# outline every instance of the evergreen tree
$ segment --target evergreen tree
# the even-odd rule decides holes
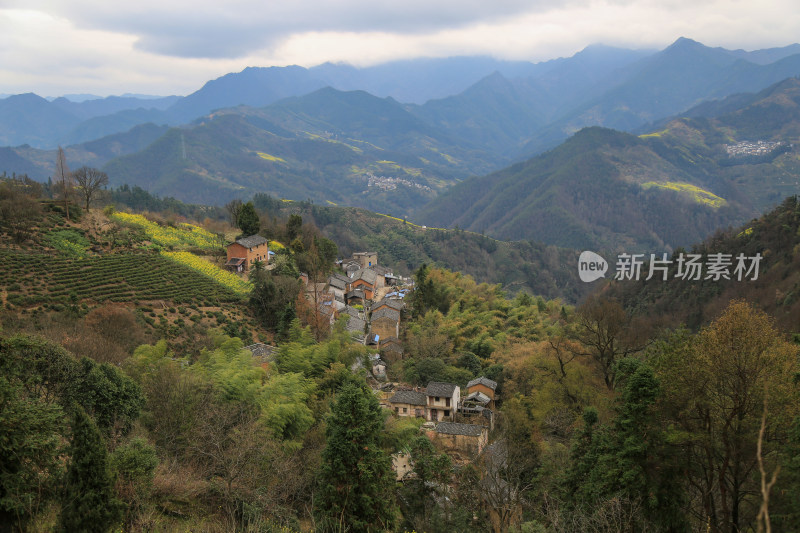
[[[27,523],[43,502],[59,467],[58,455],[63,413],[57,405],[36,397],[30,397],[16,376],[7,376],[0,374],[0,522],[15,531],[26,530]],[[0,530],[5,530],[1,524]]]
[[[301,216],[297,214],[291,214],[288,219],[286,226],[287,236],[288,234],[288,240],[291,241],[299,237],[301,233],[302,225],[303,221]]]
[[[73,435],[70,447],[70,461],[66,475],[61,514],[59,518],[59,532],[106,532],[121,520],[122,504],[114,496],[113,481],[109,470],[107,453],[100,431],[91,419],[80,406],[75,405],[73,417]]]
[[[394,481],[390,457],[377,445],[384,426],[384,419],[378,402],[371,392],[362,385],[347,382],[339,391],[327,422],[326,439],[319,476],[317,516],[323,528],[338,531],[367,532],[391,529],[395,515],[395,508],[392,496]]]
[[[669,445],[667,433],[658,419],[654,406],[660,395],[660,386],[652,368],[648,364],[632,358],[626,358],[618,362],[615,369],[622,385],[622,392],[613,425],[596,428],[598,418],[596,410],[589,408],[584,411],[584,426],[577,438],[572,450],[572,466],[567,474],[564,486],[567,502],[576,507],[597,511],[610,501],[616,501],[625,510],[630,530],[667,531],[686,531],[688,526],[684,510],[686,503],[679,481],[680,475],[675,449]]]
[[[257,234],[260,230],[260,220],[258,215],[252,202],[248,202],[239,208],[237,220],[237,224],[245,237]]]

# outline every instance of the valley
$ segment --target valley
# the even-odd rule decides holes
[[[800,530],[800,49],[798,45],[750,51],[713,48],[682,37],[660,51],[590,45],[574,55],[537,63],[477,56],[400,60],[364,67],[331,62],[312,67],[250,67],[215,78],[187,96],[43,97],[30,93],[0,98],[0,357],[0,529],[12,531],[389,532],[567,533],[637,531],[791,531]],[[73,180],[80,173],[96,175],[97,186]]]

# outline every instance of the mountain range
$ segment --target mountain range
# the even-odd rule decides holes
[[[691,116],[673,119],[651,132],[638,136],[602,127],[584,128],[560,146],[544,154],[486,176],[469,178],[433,200],[416,215],[427,225],[460,227],[505,239],[527,239],[576,248],[606,247],[618,251],[665,250],[699,241],[719,227],[742,223],[799,190],[800,168],[796,145],[800,139],[800,80],[791,77],[754,95],[731,97],[732,106],[724,101],[687,112]],[[707,117],[713,106],[721,114]]]
[[[410,217],[428,225],[466,228],[499,238],[537,240],[561,246],[666,249],[699,240],[717,227],[742,222],[797,191],[795,75],[800,74],[800,45],[750,52],[712,48],[683,37],[662,51],[632,51],[595,44],[570,57],[536,64],[475,58],[404,61],[365,69],[329,64],[307,69],[300,67],[249,68],[211,81],[188,97],[121,97],[74,102],[61,98],[50,101],[31,94],[0,99],[0,145],[0,169],[45,180],[52,173],[55,143],[67,142],[66,155],[71,167],[87,164],[105,169],[114,185],[125,183],[190,202],[217,204],[263,192],[279,197],[354,206]],[[768,157],[730,157],[726,147],[760,139],[777,147]]]

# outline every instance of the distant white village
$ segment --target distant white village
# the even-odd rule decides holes
[[[767,155],[783,145],[787,144],[782,141],[769,141],[760,140],[756,141],[742,141],[735,144],[729,144],[724,146],[729,157],[741,157]]]
[[[432,188],[428,186],[413,182],[406,179],[387,176],[377,176],[371,172],[367,172],[366,176],[368,180],[368,187],[374,187],[386,190],[396,190],[399,185],[412,188],[417,188],[425,191],[432,192]]]

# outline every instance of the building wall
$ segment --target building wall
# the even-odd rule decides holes
[[[374,287],[363,280],[358,279],[351,284],[352,290],[359,289],[363,290],[367,299],[374,299]]]
[[[227,248],[227,257],[229,261],[232,257],[246,258],[246,270],[257,260],[264,262],[265,264],[269,262],[268,243],[265,243],[251,249],[246,248],[237,243],[230,244]]]
[[[400,481],[405,475],[413,470],[410,455],[402,452],[399,452],[392,455],[392,467],[396,474],[396,480]]]
[[[388,337],[399,337],[399,323],[387,317],[381,317],[372,321],[370,326],[372,334],[378,334],[382,340]]]
[[[415,416],[424,417],[426,412],[425,408],[426,407],[422,406],[400,403],[390,403],[391,407],[393,411],[397,416],[406,417],[413,417]]]
[[[377,253],[353,253],[353,259],[359,262],[361,268],[368,268],[378,263],[377,258]]]
[[[488,432],[486,428],[482,428],[480,436],[455,435],[441,434],[434,431],[428,433],[429,438],[439,450],[446,452],[459,452],[466,455],[473,456],[477,456],[488,443]]]
[[[495,393],[492,389],[482,384],[478,384],[468,388],[468,394],[470,394],[477,391],[482,393],[489,397],[489,398],[494,399]]]
[[[403,353],[401,347],[394,343],[388,343],[380,347],[381,357],[386,361],[390,363],[394,363],[398,361],[403,359]],[[381,339],[385,339],[382,336]]]

